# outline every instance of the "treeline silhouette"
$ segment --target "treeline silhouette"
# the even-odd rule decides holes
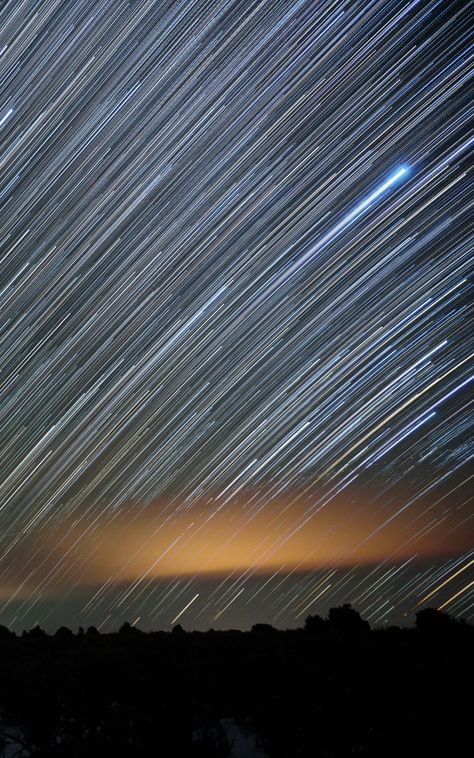
[[[395,627],[373,630],[349,604],[330,610],[327,619],[309,615],[302,630],[278,630],[267,624],[257,624],[248,632],[230,631],[185,632],[179,624],[170,632],[143,632],[125,622],[117,633],[101,634],[93,626],[75,633],[63,626],[51,637],[38,626],[18,636],[0,625],[0,756],[51,758],[223,758],[234,754],[226,725],[228,719],[256,737],[258,748],[270,758],[348,758],[353,755],[380,758],[418,758],[422,756],[467,756],[473,710],[473,626],[431,608],[416,613],[416,627],[407,629]]]

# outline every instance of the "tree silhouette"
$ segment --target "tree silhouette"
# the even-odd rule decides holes
[[[309,615],[305,621],[304,629],[308,632],[314,634],[318,634],[322,632],[326,629],[328,625],[326,621],[322,617],[318,615]]]
[[[16,637],[15,633],[8,628],[8,627],[1,625],[0,626],[0,640],[5,639],[11,639]]]
[[[309,615],[303,629],[274,629],[270,624],[255,624],[250,631],[185,631],[178,623],[171,632],[144,633],[125,623],[118,632],[101,634],[92,626],[81,641],[66,628],[49,637],[38,626],[18,638],[0,626],[0,758],[21,758],[131,758],[160,755],[169,758],[229,758],[240,742],[239,731],[248,746],[252,743],[270,758],[344,757],[361,754],[370,758],[423,758],[428,755],[465,755],[461,744],[469,739],[470,719],[474,706],[472,684],[474,628],[431,608],[417,613],[417,629],[372,629],[349,604],[329,611],[327,620]],[[425,633],[432,629],[449,629],[448,633]]]
[[[266,623],[256,623],[251,628],[251,633],[256,634],[264,635],[273,634],[278,631],[270,624]]]
[[[350,604],[347,603],[342,606],[335,608],[331,608],[328,615],[329,624],[335,629],[347,634],[356,634],[370,630],[370,626],[368,622],[362,619],[360,615]]]
[[[120,628],[119,630],[119,634],[123,636],[135,636],[139,634],[140,633],[138,629],[134,626],[133,626],[128,622],[124,622]]]
[[[172,629],[172,634],[177,635],[185,635],[186,633],[182,626],[180,624],[176,624]]]
[[[70,638],[74,636],[72,630],[65,626],[60,626],[55,633],[55,637],[63,638]]]
[[[446,632],[452,630],[458,623],[448,614],[433,608],[427,608],[419,611],[415,614],[416,620],[416,626],[419,631],[423,633],[430,633],[437,634]]]
[[[33,628],[27,631],[23,631],[22,635],[23,637],[34,638],[39,639],[47,636],[46,632],[38,625],[35,625]]]

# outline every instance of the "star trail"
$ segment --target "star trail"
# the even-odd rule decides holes
[[[470,129],[473,38],[470,3],[285,0],[152,0],[8,0],[0,11],[0,622],[19,630],[35,623],[115,628],[126,618],[148,628],[167,628],[178,619],[189,628],[244,626],[260,621],[295,627],[306,616],[349,601],[374,624],[407,622],[420,607],[432,606],[469,619],[474,615],[472,472],[472,210],[470,168],[474,138]]]

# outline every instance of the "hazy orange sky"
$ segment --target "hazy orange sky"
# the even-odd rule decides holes
[[[376,564],[388,559],[391,563],[401,562],[414,555],[424,558],[446,556],[469,547],[469,536],[455,530],[450,535],[451,517],[447,515],[432,528],[430,515],[422,505],[402,512],[397,518],[385,525],[386,513],[366,508],[354,499],[354,493],[345,493],[307,519],[308,500],[296,500],[290,496],[272,500],[271,506],[253,514],[245,498],[227,505],[220,512],[214,502],[198,504],[189,509],[168,508],[163,500],[143,508],[134,505],[114,514],[90,512],[80,518],[69,517],[35,531],[12,548],[17,575],[1,581],[2,596],[8,596],[12,588],[22,584],[19,596],[41,585],[41,592],[54,595],[75,581],[82,585],[97,586],[107,581],[118,584],[140,578],[151,578],[185,575],[225,575],[232,571],[242,572],[252,567],[261,575],[282,568],[287,571],[297,568],[302,571]]]

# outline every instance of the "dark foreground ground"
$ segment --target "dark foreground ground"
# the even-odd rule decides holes
[[[117,634],[100,635],[93,629],[74,635],[64,628],[51,637],[37,629],[16,638],[0,626],[0,756],[36,756],[40,758],[155,758],[214,758],[234,755],[224,726],[229,718],[257,737],[260,749],[271,758],[341,757],[408,758],[423,756],[469,756],[474,713],[473,688],[474,627],[453,621],[436,611],[419,614],[417,629],[370,631],[351,608],[331,610],[329,622],[311,616],[302,630],[280,631],[259,624],[250,632],[184,632],[179,626],[171,632],[142,633],[126,624]]]

